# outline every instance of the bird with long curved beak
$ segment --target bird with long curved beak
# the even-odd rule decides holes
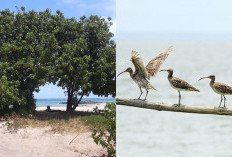
[[[164,71],[168,72],[168,80],[172,88],[176,89],[178,91],[179,95],[179,100],[177,105],[175,106],[180,106],[181,104],[180,105],[181,96],[180,91],[195,91],[200,92],[200,91],[191,85],[187,83],[187,82],[176,77],[173,77],[173,70],[171,69],[167,69],[169,70],[159,70],[161,71],[159,72]]]
[[[221,100],[219,106],[220,108],[221,106],[221,104],[224,97],[224,109],[225,107],[225,102],[226,100],[225,95],[232,95],[232,87],[229,86],[223,83],[215,82],[215,75],[211,75],[207,77],[203,77],[198,80],[199,81],[203,79],[208,78],[212,81],[210,81],[210,86],[213,90],[216,93],[221,95]]]
[[[173,51],[173,47],[172,46],[167,49],[167,50],[162,53],[161,53],[156,57],[151,60],[147,65],[145,68],[143,61],[140,56],[140,54],[135,51],[132,51],[131,54],[131,60],[135,67],[135,72],[133,72],[132,68],[128,68],[124,71],[118,74],[117,77],[123,73],[128,72],[133,80],[138,86],[140,88],[140,92],[141,92],[138,99],[140,99],[140,98],[142,94],[143,93],[142,88],[146,89],[146,95],[144,100],[146,100],[148,92],[150,89],[156,90],[149,82],[148,80],[156,75],[160,67],[165,60],[168,56],[171,51]]]

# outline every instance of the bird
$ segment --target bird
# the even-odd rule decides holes
[[[173,77],[173,70],[171,69],[167,69],[169,70],[160,70],[160,72],[163,71],[167,71],[168,73],[168,79],[171,86],[173,88],[177,90],[179,94],[179,101],[177,105],[175,106],[180,106],[181,104],[180,105],[181,96],[180,91],[193,91],[200,92],[200,91],[185,81],[176,77]]]
[[[225,95],[232,95],[232,87],[229,86],[223,83],[215,82],[215,75],[211,75],[207,77],[203,77],[199,79],[199,81],[203,79],[207,78],[211,79],[210,83],[210,87],[212,88],[214,92],[221,95],[221,100],[219,106],[220,108],[221,106],[221,104],[224,97],[224,109],[225,107],[225,102],[226,100]]]
[[[139,53],[133,50],[132,49],[131,56],[131,60],[135,67],[135,73],[131,67],[128,68],[124,71],[118,74],[117,77],[123,73],[128,72],[133,81],[137,84],[141,92],[138,99],[140,99],[141,96],[143,92],[142,89],[143,87],[146,91],[146,95],[144,99],[142,100],[146,100],[148,92],[148,90],[152,89],[153,90],[157,90],[155,87],[150,84],[148,80],[156,75],[160,67],[165,60],[168,56],[171,51],[173,51],[173,47],[171,45],[170,47],[151,60],[149,62],[145,68],[144,64],[142,58],[141,58]]]

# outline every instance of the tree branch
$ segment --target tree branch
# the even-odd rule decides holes
[[[84,95],[84,91],[83,91],[81,96],[76,104],[74,104],[73,109],[74,111],[78,105],[81,101]]]
[[[135,100],[124,98],[117,98],[116,101],[117,105],[121,105],[128,106],[137,107],[141,108],[150,109],[161,111],[165,111],[180,112],[192,113],[203,114],[208,114],[223,115],[227,115],[232,116],[232,109],[224,108],[212,107],[208,106],[189,106],[183,105],[179,107],[177,107],[173,104],[164,103],[156,102],[151,102],[140,100]]]

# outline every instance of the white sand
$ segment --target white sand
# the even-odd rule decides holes
[[[100,145],[95,144],[92,138],[91,134],[92,132],[79,133],[77,139],[75,134],[62,134],[52,133],[48,131],[51,128],[32,128],[20,129],[16,132],[10,132],[5,129],[7,128],[2,126],[6,122],[0,122],[0,157],[59,157],[98,157],[108,154]],[[75,110],[82,111],[92,111],[97,105],[99,109],[104,109],[105,103],[103,104],[96,104],[92,106],[87,106],[79,107]],[[65,107],[51,108],[52,109],[66,110]],[[46,108],[41,107],[36,110],[45,110]],[[76,139],[70,144],[69,144],[72,139]]]
[[[1,126],[0,131],[0,157],[35,157],[39,156],[44,157],[79,157],[98,156],[102,156],[103,154],[107,154],[105,150],[99,145],[95,144],[91,136],[91,132],[84,133],[80,133],[74,141],[70,144],[69,144],[71,140],[75,138],[76,135],[66,134],[65,135],[46,132],[50,128],[34,128],[20,129],[15,133],[5,132],[4,134],[4,130]]]
[[[93,109],[97,107],[98,109],[103,110],[105,107],[106,103],[97,103],[92,105],[86,106],[80,106],[76,107],[75,111],[86,111],[93,112]],[[66,109],[66,107],[51,107],[50,105],[51,110],[58,110],[65,111]],[[46,107],[37,107],[36,110],[39,111],[44,111],[48,108]]]

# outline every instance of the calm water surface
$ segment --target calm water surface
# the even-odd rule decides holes
[[[169,157],[232,157],[232,117],[228,116],[206,115],[168,112],[164,111],[160,112],[158,111],[122,106],[117,106],[117,156],[122,157],[140,157],[144,156]],[[216,81],[225,83],[232,86],[232,41],[222,42],[197,42],[193,41],[187,42],[156,42],[145,42],[119,41],[117,44],[117,74],[130,66],[134,68],[130,60],[130,54],[131,50],[139,51],[146,65],[152,57],[154,57],[173,44],[175,50],[169,56],[160,69],[165,69],[172,68],[175,76],[185,80],[200,90],[200,93],[194,92],[182,92],[182,104],[196,106],[218,106],[220,101],[220,96],[213,92],[209,85],[209,79],[198,81],[199,78],[212,74],[216,75]],[[148,95],[148,101],[178,103],[178,92],[170,87],[166,72],[160,72],[150,81],[158,91],[150,91]],[[130,78],[129,74],[124,74],[117,78],[117,97],[138,98],[140,91],[136,84]],[[227,106],[232,108],[232,96],[226,96],[227,100]],[[146,95],[144,91],[142,98]]]
[[[67,99],[62,99],[56,98],[58,99],[37,99],[36,103],[36,107],[47,107],[48,105],[52,107],[66,107],[66,104],[62,104],[63,102],[67,102]],[[92,100],[91,101],[100,103],[115,102],[115,98],[83,98],[82,101],[88,100]],[[79,106],[85,106],[90,105],[92,104],[79,104]]]

